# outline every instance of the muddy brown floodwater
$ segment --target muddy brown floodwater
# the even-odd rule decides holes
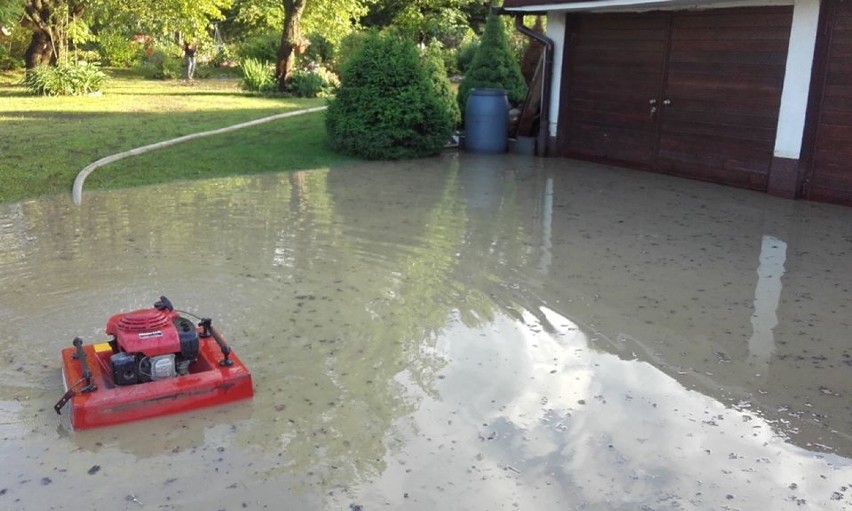
[[[565,160],[447,154],[434,159],[201,181],[87,194],[79,208],[66,195],[0,207],[0,510],[544,510],[852,510],[852,208],[783,200],[742,190]],[[58,353],[77,335],[90,342],[104,339],[103,327],[111,314],[150,306],[163,293],[179,308],[212,318],[253,372],[256,396],[250,401],[121,426],[75,433],[51,407],[62,394]]]

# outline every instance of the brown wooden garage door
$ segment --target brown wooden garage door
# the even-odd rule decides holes
[[[559,119],[558,148],[561,155],[609,161],[659,172],[766,191],[773,149],[792,15],[792,6],[633,14],[581,14],[569,17],[563,71],[564,92]]]
[[[818,75],[814,85],[818,103],[816,111],[818,116],[814,141],[811,170],[805,185],[805,195],[808,199],[852,205],[852,2],[834,0],[826,4],[823,14],[826,22],[825,38],[818,59],[823,63],[814,70]]]

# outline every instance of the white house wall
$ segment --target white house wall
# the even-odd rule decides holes
[[[805,124],[813,59],[819,18],[820,4],[819,0],[797,0],[794,5],[793,16],[784,83],[782,93],[774,155],[777,157],[797,160],[800,156]]]

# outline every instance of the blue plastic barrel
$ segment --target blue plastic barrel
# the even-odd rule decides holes
[[[471,89],[465,108],[465,150],[474,153],[506,153],[508,144],[508,117],[509,105],[507,97],[507,91],[502,89],[481,88],[483,89]]]

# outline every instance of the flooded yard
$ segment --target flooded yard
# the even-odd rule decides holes
[[[65,196],[0,206],[0,508],[6,510],[471,510],[852,510],[852,208],[783,200],[742,190],[567,160],[446,154],[434,159],[181,183],[110,192],[87,191],[79,208]],[[88,342],[103,341],[105,321],[114,313],[150,307],[163,294],[179,309],[212,318],[254,375],[255,397],[250,401],[114,427],[77,432],[52,407],[63,393],[58,354],[78,335]]]

